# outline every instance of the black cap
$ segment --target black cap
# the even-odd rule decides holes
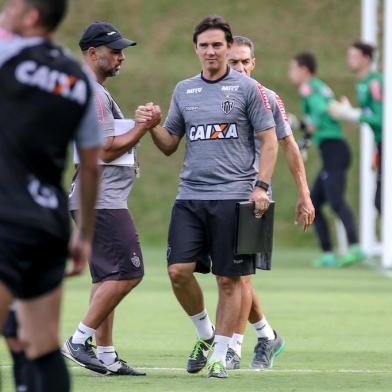
[[[108,23],[104,22],[95,22],[88,26],[83,33],[79,42],[79,45],[82,51],[84,51],[91,47],[105,46],[114,49],[121,50],[127,47],[136,45],[136,42],[123,37],[119,31],[112,25]]]

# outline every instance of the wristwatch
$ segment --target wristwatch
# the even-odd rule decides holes
[[[256,187],[258,187],[262,189],[267,192],[268,192],[269,188],[269,184],[268,183],[261,180],[257,180],[254,185]]]

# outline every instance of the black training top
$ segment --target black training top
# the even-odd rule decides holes
[[[31,38],[21,38],[0,28],[0,220],[26,226],[41,229],[63,238],[67,238],[69,234],[67,207],[67,199],[61,185],[69,141],[75,139],[79,148],[91,148],[99,146],[103,142],[95,108],[93,87],[82,67],[63,50],[52,43],[37,37]]]

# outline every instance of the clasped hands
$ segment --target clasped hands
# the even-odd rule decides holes
[[[146,127],[148,129],[152,129],[160,123],[162,115],[161,110],[159,105],[155,105],[152,101],[144,105],[138,106],[135,112],[135,121],[136,123]]]

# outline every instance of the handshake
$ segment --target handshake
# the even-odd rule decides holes
[[[332,100],[329,105],[328,110],[329,114],[336,120],[342,120],[357,123],[359,122],[359,118],[361,114],[361,109],[352,107],[350,102],[347,97],[342,97],[340,101]]]
[[[147,129],[151,129],[158,125],[161,121],[162,114],[161,111],[160,106],[150,102],[144,105],[138,106],[135,112],[135,120],[136,124],[143,126]]]

